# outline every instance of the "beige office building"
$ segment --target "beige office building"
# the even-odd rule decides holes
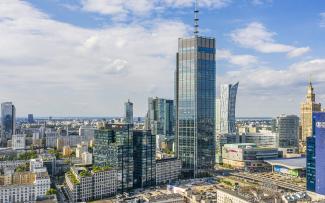
[[[301,118],[300,116],[301,123],[300,144],[300,148],[302,149],[306,148],[303,146],[305,146],[306,138],[312,135],[312,113],[315,112],[321,111],[321,104],[315,102],[315,96],[314,89],[311,82],[309,83],[307,94],[305,102],[302,103],[300,108]]]

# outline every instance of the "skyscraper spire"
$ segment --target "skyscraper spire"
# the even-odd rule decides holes
[[[199,9],[198,0],[195,0],[195,4],[194,15],[194,35],[197,36],[198,36],[199,32]]]

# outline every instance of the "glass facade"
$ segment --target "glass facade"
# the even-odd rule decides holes
[[[104,129],[96,130],[95,133],[94,159],[94,164],[101,166],[111,166],[117,170],[118,178],[118,191],[123,192],[127,191],[133,188],[133,172],[134,168],[133,157],[133,139],[132,124],[109,124],[108,129]]]
[[[315,137],[307,137],[307,141],[306,160],[306,174],[307,190],[310,191],[315,192]]]
[[[125,122],[129,124],[133,124],[133,103],[128,100],[129,101],[125,103]]]
[[[215,38],[196,36],[195,37],[186,39],[179,39],[178,45],[177,62],[175,76],[175,94],[176,118],[177,154],[182,162],[182,171],[184,176],[194,177],[198,174],[214,167],[215,159],[215,140],[214,136],[215,124],[215,104],[216,84],[215,49]]]
[[[279,142],[279,148],[285,148],[298,147],[299,131],[299,117],[294,115],[283,115],[277,118],[277,131],[279,136],[278,140],[279,138],[278,144]]]
[[[325,195],[325,161],[324,163],[325,150],[324,146],[325,140],[325,112],[313,112],[312,121],[313,128],[312,137],[307,137],[307,150],[306,154],[307,158],[307,164],[306,168],[307,172],[307,190],[315,192],[322,195]]]
[[[6,102],[1,104],[1,121],[2,131],[1,136],[2,136],[0,141],[2,146],[6,147],[7,141],[7,140],[11,139],[13,134],[15,134],[16,124],[16,111],[15,106],[11,103],[13,102]]]
[[[156,136],[152,135],[150,131],[135,130],[133,133],[134,156],[134,188],[140,188],[154,186],[156,182]]]
[[[235,118],[236,108],[236,99],[239,83],[237,83],[233,85],[231,84],[224,84],[220,86],[220,100],[217,100],[218,104],[218,108],[221,110],[217,110],[219,118],[217,118],[217,132],[224,133],[228,133],[233,134],[231,133],[236,133],[236,122]]]
[[[174,133],[174,102],[175,101],[166,99],[158,98],[149,98],[148,101],[148,112],[146,120],[146,129],[150,129],[153,135],[164,135],[167,137],[173,137]]]

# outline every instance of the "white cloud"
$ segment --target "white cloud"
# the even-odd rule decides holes
[[[227,60],[229,63],[243,67],[245,67],[259,63],[256,57],[251,55],[235,55],[230,52],[231,51],[225,50],[218,50],[216,54],[216,60]]]
[[[295,57],[300,56],[310,51],[310,47],[296,47],[291,45],[281,44],[275,42],[274,38],[277,34],[273,32],[268,31],[264,25],[258,22],[252,22],[245,27],[233,31],[230,35],[232,40],[236,43],[243,47],[247,48],[251,48],[257,51],[264,53],[287,53],[289,57]]]
[[[303,47],[299,48],[296,48],[289,52],[288,52],[287,56],[291,58],[300,56],[306,54],[304,53],[308,53],[311,49],[308,47]]]
[[[277,68],[260,66],[248,69],[241,69],[229,72],[219,78],[219,83],[231,83],[238,80],[240,84],[239,94],[237,99],[238,103],[238,114],[242,116],[276,116],[282,113],[289,114],[299,114],[299,108],[300,104],[304,99],[306,92],[309,78],[311,75],[317,98],[317,102],[324,103],[323,97],[320,96],[325,94],[325,85],[324,81],[325,75],[324,69],[325,65],[325,58],[320,58],[300,62],[293,64],[287,68]]]
[[[254,5],[261,5],[267,3],[271,3],[274,1],[272,0],[251,0],[251,3]]]
[[[198,1],[200,7],[215,8],[222,8],[227,6],[233,1],[229,0],[202,0]],[[156,2],[159,2],[164,5],[174,7],[192,7],[195,1],[193,0],[156,0]]]
[[[189,7],[193,6],[194,2],[193,0],[81,0],[81,6],[84,11],[93,12],[99,13],[105,15],[111,15],[115,17],[115,19],[119,20],[124,19],[128,16],[140,16],[147,15],[154,11],[158,8],[165,8],[169,7],[178,8]],[[199,0],[199,7],[216,8],[222,8],[228,6],[231,2],[231,0]]]
[[[0,46],[0,88],[2,100],[11,100],[16,104],[18,116],[32,112],[38,115],[89,115],[122,115],[124,101],[129,98],[135,102],[137,115],[141,115],[146,109],[147,97],[152,96],[151,91],[153,86],[157,86],[157,95],[173,98],[173,75],[175,64],[175,53],[177,49],[177,38],[188,34],[188,27],[181,22],[169,20],[152,20],[144,26],[133,23],[127,25],[121,24],[99,29],[90,29],[82,28],[50,19],[47,15],[32,7],[28,2],[9,0],[0,2],[0,37],[2,46]],[[88,104],[88,108],[84,108],[84,104]]]
[[[325,27],[325,12],[321,12],[323,13],[320,13],[320,19],[321,17],[320,23],[320,27]]]

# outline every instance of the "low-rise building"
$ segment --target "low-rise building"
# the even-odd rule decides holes
[[[62,152],[63,150],[63,156],[70,156],[72,154],[72,150],[70,146],[64,146]]]
[[[231,203],[229,202],[236,203],[248,203],[252,202],[243,197],[238,195],[238,194],[228,190],[222,189],[220,189],[220,188],[216,190],[217,194],[217,203]]]
[[[86,165],[88,165],[92,164],[92,153],[87,152],[83,152],[82,155],[82,163]]]
[[[170,159],[166,159],[156,160],[156,183],[157,185],[171,182],[178,179],[181,173],[181,162],[179,159],[175,158],[168,158]]]
[[[14,134],[16,135],[12,135],[12,149],[16,150],[25,149],[26,145],[26,135],[24,134]]]
[[[222,156],[224,165],[232,167],[237,168],[248,170],[258,171],[259,170],[268,170],[267,166],[269,166],[263,161],[266,159],[274,159],[278,158],[278,150],[275,148],[265,148],[259,147],[258,148],[256,144],[248,143],[243,143],[239,144],[228,144],[224,145],[223,150]]]
[[[66,187],[68,192],[69,200],[71,202],[78,202],[82,201],[83,202],[93,200],[106,198],[115,195],[117,191],[117,171],[108,167],[95,167],[91,168],[81,167],[72,167],[69,172],[66,173],[65,178]]]

